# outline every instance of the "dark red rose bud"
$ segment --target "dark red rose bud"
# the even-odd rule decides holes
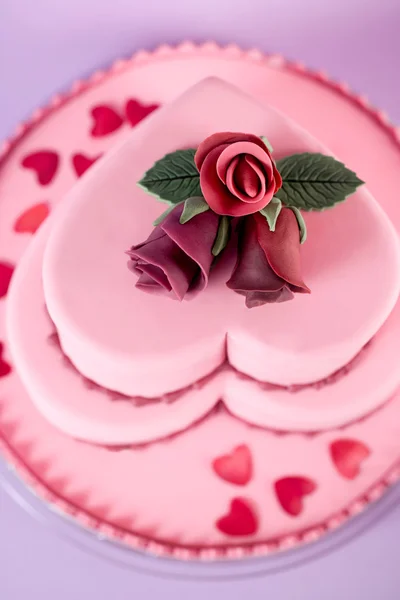
[[[246,217],[240,224],[238,255],[237,262],[231,277],[227,283],[227,287],[246,297],[246,305],[250,308],[269,303],[282,302],[292,299],[294,293],[309,293],[309,289],[303,282],[301,274],[299,230],[297,220],[292,210],[288,208],[283,208],[278,218],[275,231],[271,232],[265,218],[259,214]]]
[[[212,249],[217,233],[219,222],[218,216],[210,210],[194,217],[185,224],[180,224],[179,220],[184,206],[180,204],[166,216],[163,222],[155,228],[147,240],[140,244],[132,247],[127,253],[131,259],[128,264],[129,268],[139,276],[136,286],[144,291],[151,293],[171,293],[181,300],[187,295],[200,291],[207,286],[209,273],[213,260]]]

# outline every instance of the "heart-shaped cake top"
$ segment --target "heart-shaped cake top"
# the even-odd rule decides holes
[[[305,214],[309,238],[301,253],[304,278],[313,293],[296,296],[296,301],[247,310],[241,297],[225,287],[232,264],[227,257],[215,267],[206,290],[191,300],[180,302],[159,296],[148,295],[137,289],[124,252],[147,237],[163,207],[137,187],[137,182],[153,163],[169,152],[194,147],[216,131],[244,131],[267,136],[277,158],[304,152],[330,153],[307,133],[274,109],[260,104],[224,82],[210,78],[201,82],[171,104],[158,110],[135,128],[130,138],[99,161],[77,184],[54,217],[44,257],[43,282],[48,311],[57,328],[64,351],[83,375],[108,388],[129,395],[157,396],[183,387],[208,374],[226,360],[235,368],[254,378],[280,385],[304,384],[325,378],[351,360],[374,335],[389,315],[398,297],[400,265],[398,240],[389,220],[365,188],[361,188],[346,202],[330,211]]]

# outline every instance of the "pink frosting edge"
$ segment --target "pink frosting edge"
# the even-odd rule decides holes
[[[61,497],[36,475],[14,449],[10,445],[0,428],[0,452],[23,479],[27,486],[36,492],[46,502],[57,506],[62,512],[73,517],[82,527],[94,530],[100,535],[109,539],[115,539],[135,549],[145,550],[155,555],[185,560],[198,559],[205,560],[238,559],[262,556],[296,547],[311,542],[316,541],[326,533],[335,530],[352,517],[359,514],[371,504],[380,499],[386,490],[400,480],[400,461],[390,468],[385,475],[360,496],[355,499],[347,506],[319,524],[295,534],[281,536],[274,540],[231,546],[190,547],[162,542],[132,533],[95,517],[88,512]],[[190,59],[194,56],[215,57],[235,60],[239,59],[267,64],[301,74],[333,90],[353,103],[378,124],[394,141],[400,149],[400,129],[393,125],[385,112],[374,107],[365,96],[354,93],[346,83],[334,81],[323,71],[312,71],[302,63],[289,61],[279,54],[267,55],[256,49],[243,50],[236,44],[221,46],[211,40],[200,45],[189,41],[184,41],[176,46],[162,45],[151,51],[143,50],[136,52],[129,58],[116,60],[107,71],[98,70],[85,80],[76,80],[67,93],[54,95],[46,106],[36,109],[28,120],[21,122],[0,148],[0,167],[18,142],[38,124],[42,122],[56,110],[88,89],[94,87],[115,74],[156,60],[166,60],[179,54]]]
[[[47,341],[59,354],[64,366],[72,371],[75,375],[81,379],[82,383],[88,390],[95,389],[105,395],[112,401],[122,401],[129,402],[139,408],[143,406],[162,403],[173,404],[182,398],[193,389],[200,389],[215,378],[220,372],[227,371],[235,373],[239,379],[249,381],[265,391],[271,390],[284,391],[294,394],[305,389],[314,389],[318,390],[338,382],[358,366],[360,361],[363,360],[373,342],[373,338],[365,344],[357,354],[346,364],[322,379],[304,384],[280,385],[257,379],[241,371],[230,363],[227,355],[223,362],[206,375],[196,379],[191,383],[179,389],[157,396],[147,398],[142,396],[126,395],[100,385],[84,376],[63,351],[56,327],[54,332],[47,337]]]

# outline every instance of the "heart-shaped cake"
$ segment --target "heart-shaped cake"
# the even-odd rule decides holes
[[[396,477],[400,372],[397,365],[400,347],[400,263],[397,191],[398,149],[379,116],[370,119],[363,101],[349,97],[340,87],[275,59],[235,58],[232,47],[211,61],[209,45],[198,51],[185,46],[175,54],[164,48],[151,59],[143,58],[85,86],[66,103],[57,104],[16,143],[1,176],[3,206],[0,287],[7,331],[0,330],[0,443],[39,495],[102,536],[181,558],[241,557],[284,549],[320,537],[376,499]],[[21,248],[33,238],[21,260]]]
[[[16,273],[9,306],[9,334],[16,364],[36,406],[52,423],[74,437],[97,443],[117,444],[150,442],[186,429],[222,401],[231,413],[259,427],[299,431],[317,431],[342,425],[365,416],[387,400],[400,383],[393,345],[397,346],[399,315],[395,305],[399,294],[400,258],[398,239],[390,221],[364,185],[357,188],[347,201],[327,210],[331,195],[339,193],[356,175],[342,166],[317,140],[270,106],[264,106],[228,84],[213,78],[202,81],[173,102],[150,115],[132,131],[130,138],[100,159],[78,183],[36,237]],[[149,251],[142,243],[152,232],[156,238],[175,242],[183,230],[188,239],[186,261],[199,252],[202,272],[195,276],[193,287],[205,288],[180,301],[168,294],[145,293],[142,287],[158,288],[166,253],[149,244],[153,265],[143,262]],[[261,246],[274,247],[266,255],[273,270],[271,287],[296,296],[290,302],[263,300],[250,310],[244,301],[238,278],[258,276],[264,256],[255,255],[255,234]],[[169,198],[169,214],[153,229],[153,224],[163,210],[161,200],[148,195],[145,184],[137,185],[145,173],[152,185],[175,185],[176,191]],[[310,169],[301,194],[290,200],[292,180]],[[183,180],[171,173],[176,162],[191,155]],[[221,197],[228,203],[236,195],[226,217],[218,202]],[[136,285],[138,264],[145,273],[145,285]],[[152,175],[154,163],[164,169],[163,156],[168,163],[163,172]],[[182,281],[181,266],[175,267],[174,281]],[[184,214],[181,194],[189,181]],[[245,138],[217,132],[245,132]],[[203,196],[191,198],[198,185]],[[217,168],[217,181],[211,171]]]

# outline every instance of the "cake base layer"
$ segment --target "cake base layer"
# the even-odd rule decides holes
[[[4,329],[4,298],[0,302],[0,337],[2,354],[0,364],[0,436],[5,454],[28,484],[44,498],[85,527],[138,548],[182,558],[240,557],[273,552],[319,538],[378,498],[397,477],[400,401],[398,395],[361,422],[311,436],[298,433],[279,435],[246,424],[223,411],[213,413],[195,427],[164,442],[116,452],[72,440],[51,426],[36,410],[13,369]],[[370,112],[356,98],[344,96],[339,89],[309,75],[286,67],[282,61],[207,47],[201,50],[185,47],[178,52],[172,51],[133,61],[47,117],[24,136],[4,160],[0,174],[0,253],[5,277],[20,258],[35,222],[32,216],[38,204],[53,207],[77,178],[70,158],[79,152],[92,159],[129,132],[128,122],[104,138],[89,138],[92,121],[90,112],[94,105],[109,103],[119,112],[133,92],[143,103],[165,102],[197,80],[209,75],[224,76],[286,112],[351,165],[367,183],[396,226],[400,225],[397,177],[400,167],[400,155],[395,131],[383,125],[379,115]],[[45,187],[37,183],[35,175],[20,167],[22,158],[35,149],[54,149],[63,160],[55,181]],[[239,511],[248,529],[232,530],[232,517]],[[336,123],[342,120],[353,124],[339,140]],[[20,216],[30,214],[29,227],[21,232]],[[302,111],[306,103],[317,103],[320,111]],[[377,151],[382,159],[379,175],[374,168]],[[65,109],[73,109],[74,120],[65,119]],[[164,72],[164,81],[154,75]],[[171,89],[165,86],[165,80],[171,81]],[[363,147],[358,148],[362,131]],[[64,141],[54,146],[54,139]]]

